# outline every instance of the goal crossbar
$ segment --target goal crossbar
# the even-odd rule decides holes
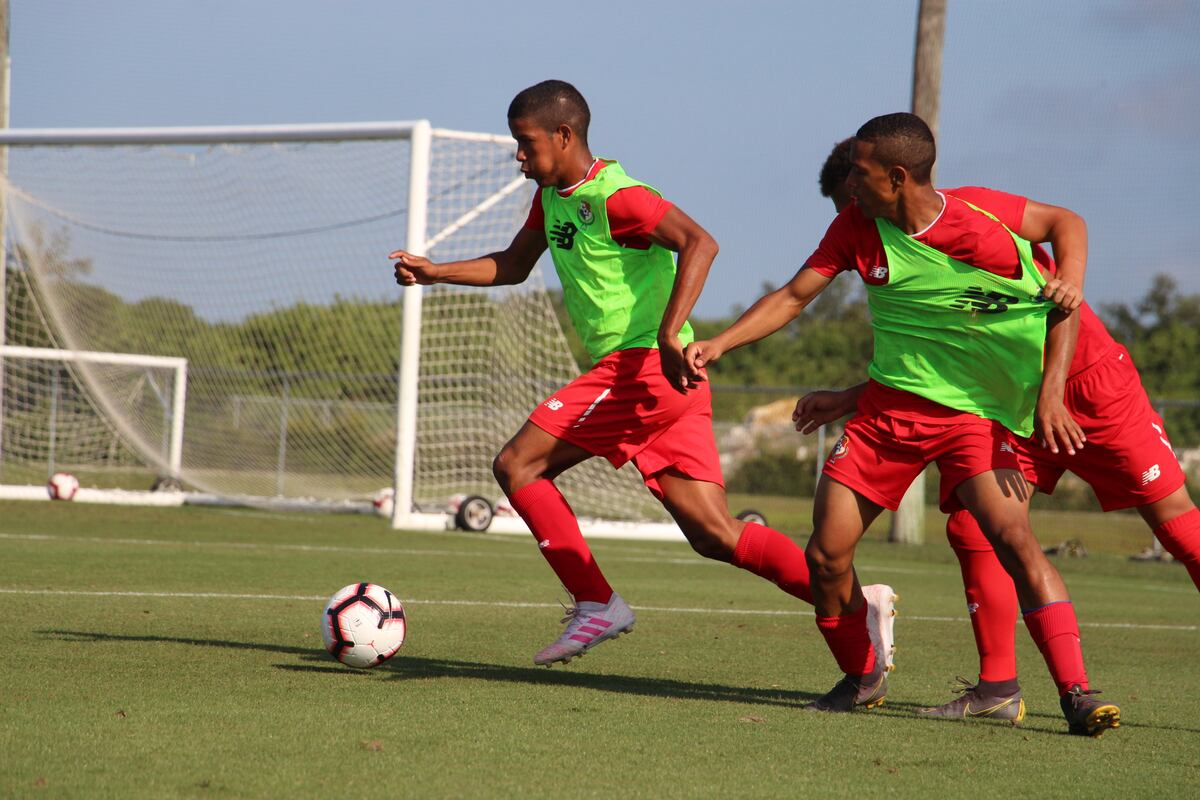
[[[415,129],[430,126],[427,120],[403,122],[319,123],[252,126],[203,126],[181,127],[5,129],[0,129],[0,146],[46,145],[214,144],[334,141],[357,140],[403,140],[413,138]],[[428,129],[433,136],[441,138],[502,143],[510,143],[512,138],[499,135],[441,129]]]

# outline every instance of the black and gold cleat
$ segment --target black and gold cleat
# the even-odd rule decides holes
[[[826,694],[805,706],[804,709],[828,712],[849,712],[858,707],[869,709],[882,705],[886,697],[888,689],[888,672],[886,668],[881,668],[870,674],[863,676],[846,675]]]
[[[1019,686],[1013,692],[1003,695],[990,695],[960,676],[954,691],[959,692],[959,697],[942,705],[918,709],[920,715],[933,718],[987,718],[1008,721],[1015,727],[1024,719],[1026,708]]]
[[[1107,730],[1120,727],[1120,708],[1115,704],[1102,702],[1095,697],[1097,690],[1082,690],[1079,685],[1075,685],[1059,699],[1065,717],[1068,722],[1070,734],[1098,738]]]

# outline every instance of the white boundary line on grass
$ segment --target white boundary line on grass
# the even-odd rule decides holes
[[[0,533],[0,540],[44,542],[71,542],[91,544],[111,544],[131,546],[164,546],[239,549],[326,553],[356,553],[376,555],[487,558],[513,558],[526,559],[530,557],[528,550],[499,554],[490,550],[469,551],[408,548],[354,547],[331,545],[289,544],[223,541],[67,536],[47,534]],[[604,560],[616,562],[666,564],[688,566],[728,566],[723,563],[695,555],[686,557],[664,556],[629,556],[605,555]],[[933,574],[935,570],[900,567],[887,567],[888,573],[905,574]],[[859,564],[859,568],[871,569],[873,565]],[[516,539],[504,538],[507,543]]]
[[[126,597],[133,598],[254,600],[319,602],[329,599],[318,595],[244,594],[237,593],[116,591],[30,589],[0,587],[0,594],[35,596]],[[812,617],[814,612],[760,609],[634,606],[637,611],[727,615]],[[518,608],[559,608],[559,604],[501,601],[449,600],[401,598],[403,602],[413,606],[423,605]],[[1084,623],[1079,626],[1088,628],[1183,631],[1200,631],[1200,625],[1178,625],[1123,623]],[[966,621],[965,617],[905,615],[901,617],[905,621],[958,622]]]

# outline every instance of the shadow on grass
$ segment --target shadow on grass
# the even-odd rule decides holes
[[[293,656],[306,663],[274,664],[278,670],[343,676],[349,679],[381,674],[392,680],[417,680],[450,678],[571,687],[596,691],[692,700],[731,702],[791,708],[799,708],[820,695],[813,692],[745,687],[657,678],[569,671],[562,667],[551,669],[418,657],[403,655],[372,670],[357,670],[334,664],[320,648],[212,639],[58,630],[40,630],[39,635],[70,641],[147,643],[158,642],[203,647],[261,651]],[[868,713],[876,716],[909,719],[916,718],[934,724],[1006,727],[996,721],[929,719],[913,714],[923,704],[890,701]],[[1123,722],[1121,727],[1199,733],[1199,729],[1165,725],[1151,725]],[[1021,727],[1014,730],[1022,733],[1054,736],[1067,735],[1066,731]],[[1029,713],[1026,718],[1061,722],[1061,715],[1047,713]]]

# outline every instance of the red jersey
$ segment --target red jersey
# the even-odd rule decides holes
[[[649,235],[674,205],[641,185],[615,191],[607,200],[606,207],[612,239],[623,247],[646,250],[651,246]],[[535,193],[530,212],[523,227],[537,231],[544,231],[544,213],[540,191]],[[558,190],[561,197],[569,197],[578,186],[591,179],[608,164],[597,158],[582,181],[565,190]]]
[[[915,239],[960,261],[1011,279],[1019,274],[1020,264],[1017,251],[1007,231],[989,218],[970,207],[967,203],[988,211],[1013,232],[1019,231],[1028,198],[982,187],[963,187],[940,191],[945,199],[944,209],[930,226],[913,235]],[[817,249],[805,265],[828,277],[835,277],[839,272],[855,270],[867,284],[882,285],[888,281],[887,258],[875,221],[864,216],[855,203],[845,208],[831,224]],[[1116,344],[1102,323],[1085,301],[1080,310],[1080,332],[1068,376],[1073,376],[1105,357]],[[1054,274],[1056,267],[1046,248],[1033,244],[1033,259],[1045,273]]]

